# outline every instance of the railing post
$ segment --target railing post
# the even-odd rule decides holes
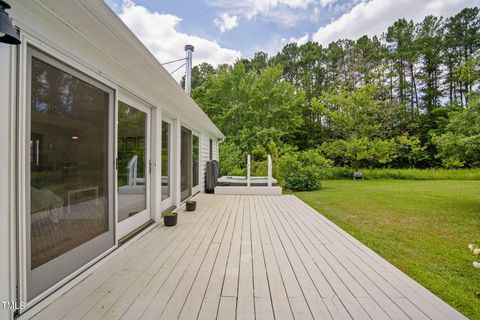
[[[272,185],[272,160],[271,155],[268,155],[268,187],[271,187]]]
[[[250,155],[247,155],[247,187],[250,187],[250,173],[251,159]]]
[[[138,166],[137,168],[138,162],[138,156],[136,155],[134,155],[129,162],[127,166],[128,184],[130,186],[138,185],[137,184],[137,174]]]

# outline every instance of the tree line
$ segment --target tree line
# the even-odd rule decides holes
[[[452,17],[444,18],[431,15],[417,23],[400,18],[381,35],[372,37],[364,36],[356,40],[344,39],[333,42],[326,46],[311,41],[304,44],[290,43],[272,57],[263,52],[256,53],[253,58],[243,58],[230,65],[221,65],[215,68],[206,62],[192,69],[192,96],[227,137],[220,150],[223,162],[228,168],[242,167],[245,154],[252,154],[255,159],[263,161],[268,153],[277,156],[291,152],[313,150],[337,166],[362,167],[428,168],[435,167],[476,167],[480,165],[480,101],[479,96],[480,68],[480,14],[478,7],[464,9]]]

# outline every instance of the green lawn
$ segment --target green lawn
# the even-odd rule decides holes
[[[480,290],[480,270],[472,267],[473,257],[466,245],[480,238],[480,181],[447,181],[443,180],[431,181],[394,180],[356,181],[336,180],[338,181],[324,181],[322,190],[311,192],[299,192],[294,194],[304,201],[420,283],[471,319],[480,319],[480,301],[474,294]]]

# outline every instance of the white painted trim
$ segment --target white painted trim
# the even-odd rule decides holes
[[[172,145],[172,152],[173,158],[172,165],[174,174],[172,177],[172,189],[173,195],[172,193],[173,204],[175,207],[179,207],[181,202],[181,170],[180,166],[181,152],[181,128],[182,124],[179,119],[175,119],[173,122],[172,130],[174,141]]]
[[[160,177],[160,196],[161,206],[160,211],[158,214],[161,219],[161,212],[173,206],[174,200],[174,177],[173,179],[175,173],[174,168],[174,149],[175,151],[174,142],[175,144],[174,135],[174,121],[167,116],[162,113],[160,123],[160,128],[158,136],[160,136],[160,151],[159,155],[160,163],[159,167]],[[168,123],[170,127],[169,134],[169,152],[168,156],[169,166],[169,198],[161,200],[161,178],[163,174],[161,171],[162,165],[161,166],[162,152],[163,147],[162,143],[163,139],[162,135],[163,129],[163,122]]]
[[[150,176],[151,186],[151,216],[153,221],[157,222],[161,220],[162,204],[161,194],[162,190],[162,175],[161,171],[162,165],[162,113],[160,109],[153,109],[152,112],[151,149],[151,162],[152,168]]]
[[[197,137],[198,141],[198,152],[197,156],[198,160],[197,167],[197,178],[198,184],[195,186],[193,186],[193,166],[192,169],[192,192],[191,190],[192,195],[201,192],[201,165],[202,161],[201,156],[201,139],[202,135],[199,133],[192,132],[192,142],[191,140],[192,146],[191,145],[192,155],[192,162],[193,160],[193,136]]]
[[[15,158],[16,154],[16,87],[16,47],[0,44],[0,69],[5,71],[0,76],[0,104],[2,107],[0,110],[0,147],[2,151],[1,157],[2,165],[0,169],[0,262],[0,301],[17,301],[16,296],[16,276],[15,272],[16,268],[16,202],[16,162]],[[14,310],[9,310],[0,307],[0,319],[13,319]]]
[[[16,160],[16,153],[18,141],[17,138],[17,116],[16,112],[17,108],[17,92],[18,74],[17,57],[19,53],[17,46],[12,46],[10,52],[10,73],[11,77],[10,88],[10,115],[9,128],[10,134],[9,138],[10,142],[9,154],[11,167],[9,179],[10,211],[9,210],[10,224],[10,266],[9,274],[10,276],[10,299],[19,302],[17,294],[17,287],[18,281],[17,276],[17,225],[16,227],[17,219],[16,215],[17,209],[17,197],[15,193],[17,186],[16,171],[18,164]],[[10,311],[12,319],[13,318],[14,310]]]
[[[26,249],[27,245],[26,217],[27,213],[26,192],[26,186],[27,170],[26,166],[27,152],[24,142],[26,141],[27,115],[27,96],[26,92],[27,88],[26,82],[27,64],[27,36],[22,32],[21,37],[22,44],[18,46],[19,50],[18,59],[18,79],[17,83],[18,89],[18,100],[17,149],[17,197],[18,211],[17,230],[18,234],[17,238],[18,254],[18,297],[20,302],[27,302],[27,287],[26,283],[27,271],[27,256]]]
[[[146,156],[145,173],[146,199],[146,209],[123,221],[119,221],[118,212],[118,172],[119,168],[116,166],[115,175],[115,186],[116,210],[115,210],[117,225],[116,237],[117,241],[143,225],[149,221],[155,219],[153,208],[154,189],[152,186],[152,173],[149,168],[152,157],[152,147],[158,141],[152,133],[152,108],[146,105],[135,97],[130,96],[128,93],[121,89],[120,88],[116,105],[117,105],[115,113],[116,117],[116,125],[115,132],[117,137],[114,142],[116,146],[115,159],[118,159],[118,102],[122,102],[146,114],[147,115],[146,124],[146,134],[145,141],[147,148]]]

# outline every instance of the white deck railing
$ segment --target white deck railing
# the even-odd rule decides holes
[[[271,155],[268,155],[268,187],[271,187],[272,185],[272,160]]]
[[[127,168],[128,184],[129,186],[133,186],[137,185],[137,181],[138,161],[138,156],[136,155],[134,155],[128,163]]]
[[[251,165],[251,156],[249,155],[247,155],[247,187],[250,187],[251,185],[250,181],[251,179],[251,170],[250,172],[251,168],[250,169]]]
[[[273,166],[272,165],[272,159],[271,155],[268,155],[268,170],[267,185],[268,187],[272,187],[273,183],[272,170]],[[247,155],[247,179],[247,187],[250,187],[251,185],[251,156],[249,155]]]

